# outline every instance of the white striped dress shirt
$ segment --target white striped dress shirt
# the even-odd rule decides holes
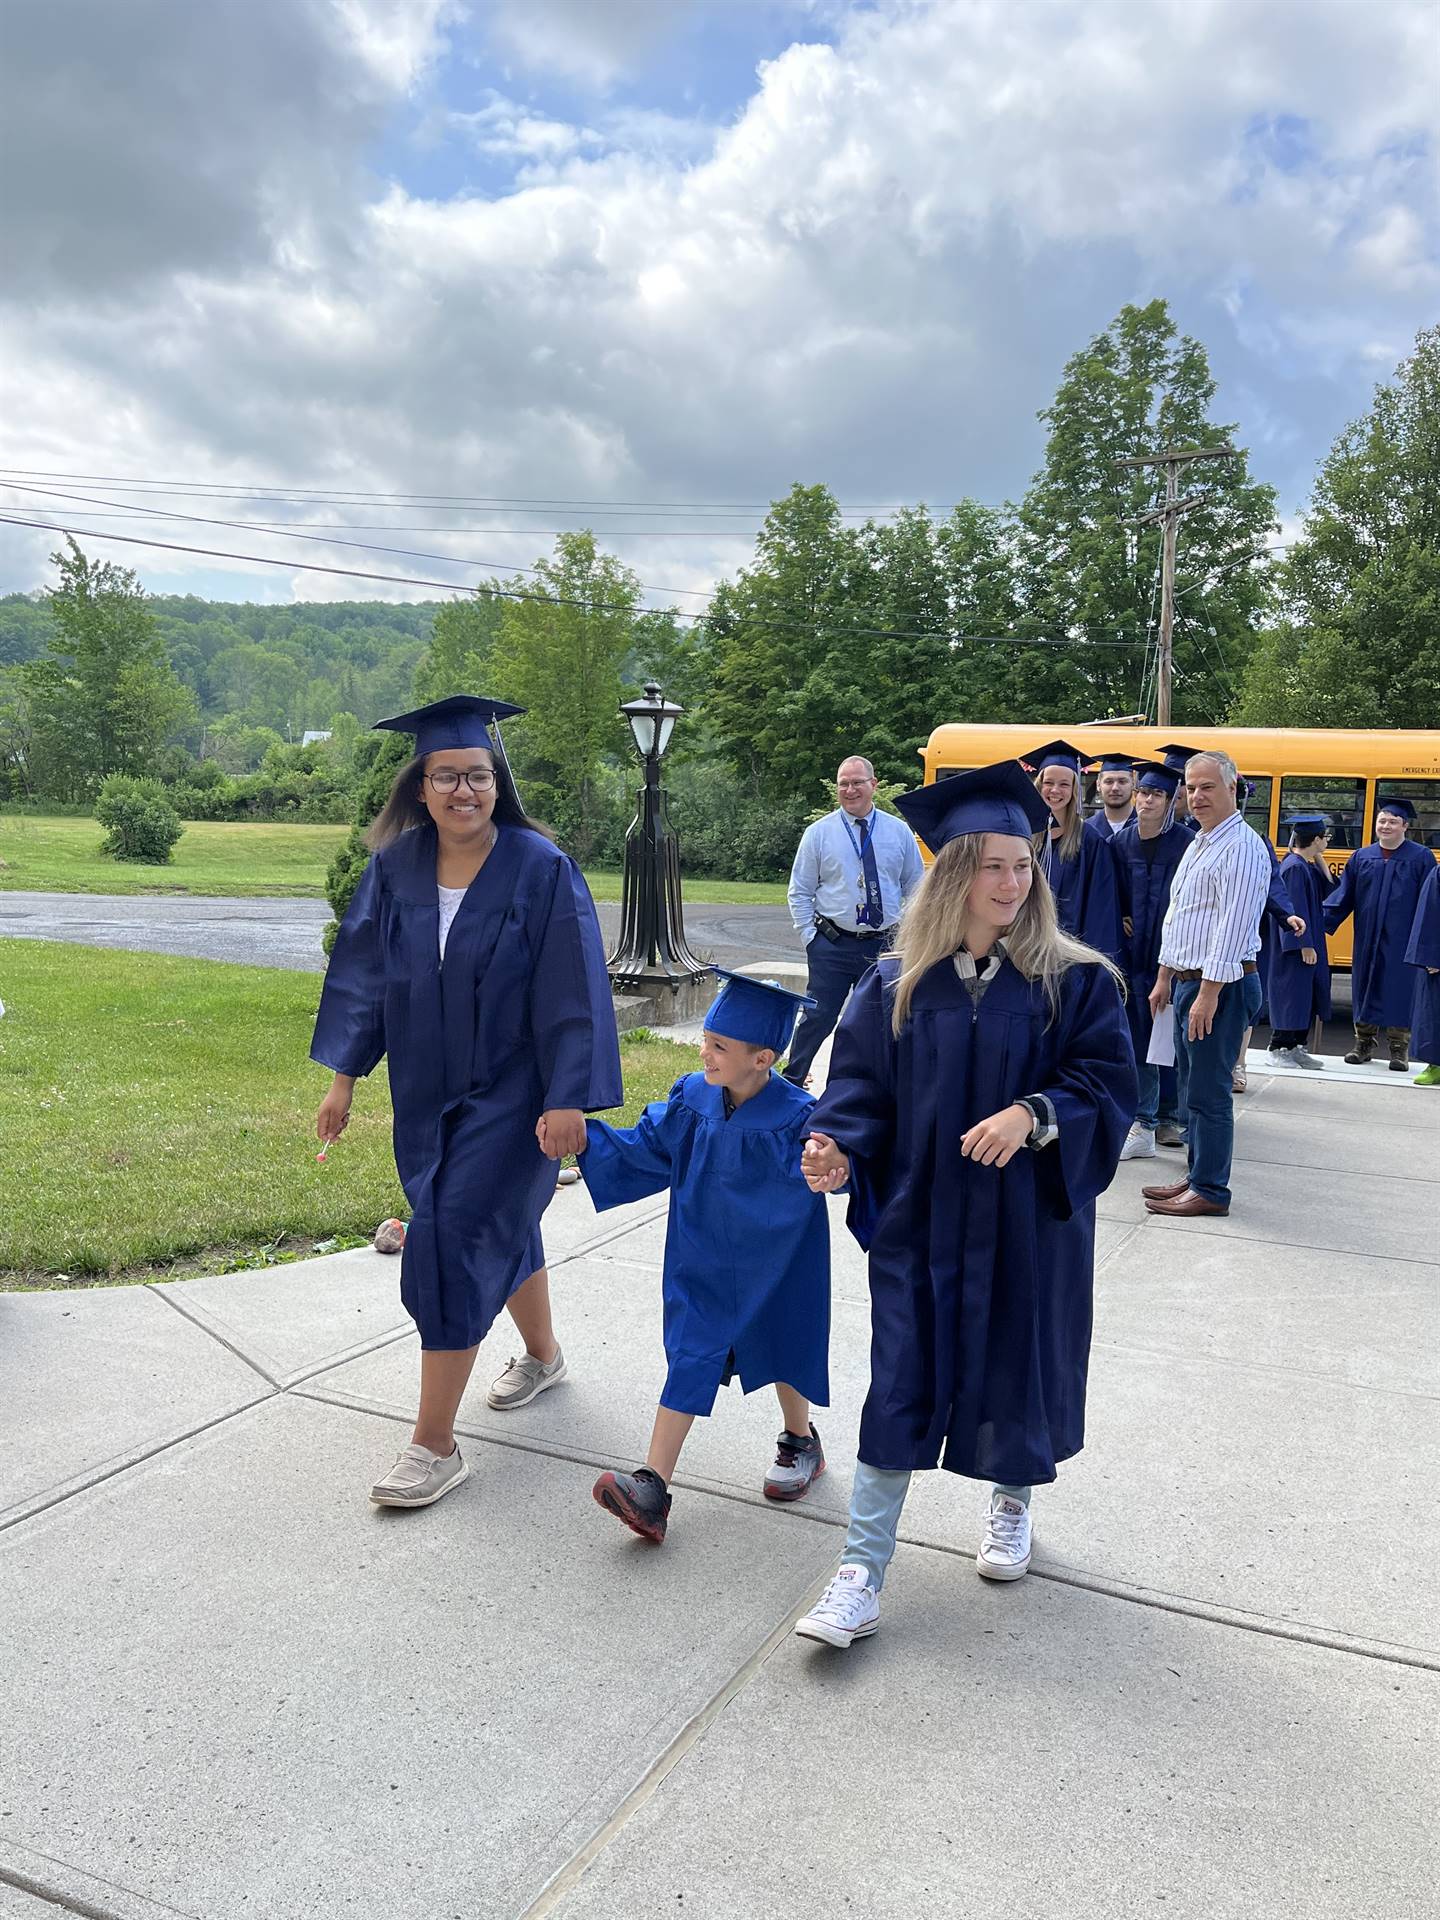
[[[1271,860],[1264,842],[1244,821],[1238,811],[1212,829],[1202,830],[1185,851],[1172,883],[1170,902],[1162,927],[1160,964],[1177,972],[1199,969],[1204,979],[1226,984],[1241,978],[1244,962],[1256,958],[1260,945],[1259,922],[1271,880]]]

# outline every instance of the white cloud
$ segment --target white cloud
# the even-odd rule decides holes
[[[816,477],[859,499],[997,497],[1022,485],[1039,452],[1034,413],[1051,395],[1061,362],[1127,300],[1171,294],[1181,323],[1205,338],[1225,379],[1219,405],[1274,456],[1292,497],[1340,423],[1369,398],[1376,341],[1406,341],[1434,310],[1436,181],[1426,142],[1438,70],[1422,0],[1378,0],[1363,11],[1251,0],[1095,0],[1083,11],[1059,0],[900,0],[845,15],[835,46],[797,44],[764,68],[746,112],[718,133],[657,113],[597,112],[581,127],[495,91],[466,122],[477,144],[522,166],[519,187],[495,200],[367,193],[359,161],[385,111],[414,89],[448,16],[437,0],[336,10],[255,0],[271,43],[214,117],[170,105],[146,130],[109,126],[140,274],[115,270],[98,300],[87,282],[96,213],[70,188],[46,203],[43,257],[0,310],[0,401],[13,461],[90,471],[283,478],[301,484],[496,496],[753,501]],[[739,543],[667,541],[616,543],[647,579],[692,586],[744,556]],[[628,58],[612,9],[577,5],[501,9],[515,45],[532,29]],[[499,561],[530,562],[549,539],[506,534],[401,541]],[[182,221],[165,198],[149,225],[134,195],[184,164],[205,189]],[[303,21],[306,71],[273,103],[266,86]],[[11,583],[34,585],[40,537],[11,557]],[[659,9],[638,6],[632,31],[660,32]],[[247,156],[274,152],[276,170],[258,174]]]

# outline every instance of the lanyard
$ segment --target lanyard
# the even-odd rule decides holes
[[[874,812],[858,834],[852,828],[849,817],[842,815],[842,822],[849,838],[855,847],[863,866],[864,856],[873,838],[874,824]]]

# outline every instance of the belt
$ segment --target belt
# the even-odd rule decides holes
[[[1196,969],[1176,970],[1171,974],[1174,981],[1192,981],[1204,979],[1203,969]],[[1258,972],[1258,963],[1249,959],[1242,963],[1242,973],[1247,974],[1254,974]]]
[[[846,929],[827,916],[817,916],[816,925],[822,931],[827,928],[836,936],[861,941],[879,939],[894,932],[893,925],[878,929]]]

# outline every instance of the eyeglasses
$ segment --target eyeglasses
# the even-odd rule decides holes
[[[496,776],[493,768],[474,768],[463,772],[446,768],[424,776],[437,794],[449,794],[456,791],[462,779],[467,783],[472,792],[481,793],[490,791],[495,785]]]
[[[871,779],[867,778],[855,780],[843,780],[837,782],[837,787],[841,790],[861,789],[872,784]]]

